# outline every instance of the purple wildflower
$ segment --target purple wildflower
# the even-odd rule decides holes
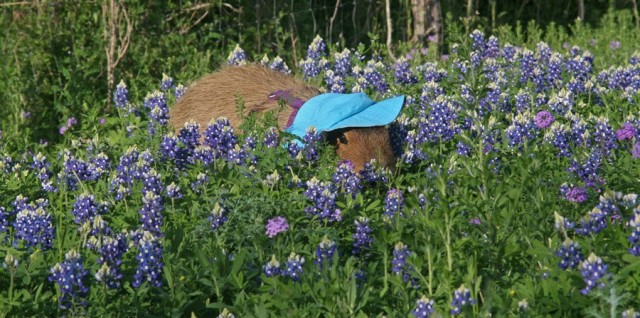
[[[585,188],[581,187],[571,187],[566,194],[566,199],[571,202],[581,203],[586,201],[588,197],[588,194]]]
[[[271,238],[275,237],[279,233],[287,231],[289,227],[287,220],[283,217],[278,216],[273,218],[269,219],[266,226],[266,235]]]
[[[631,140],[636,136],[637,132],[636,128],[631,124],[629,123],[625,123],[620,129],[616,131],[616,138],[620,141],[627,140]]]
[[[546,111],[541,111],[536,114],[534,121],[536,126],[541,129],[547,128],[554,122],[554,118],[552,114],[550,112]]]
[[[116,89],[113,94],[115,95],[113,97],[115,105],[118,108],[125,108],[128,104],[128,89],[126,85],[122,79],[121,81],[116,87]]]
[[[614,50],[616,50],[620,48],[620,41],[616,40],[612,40],[611,42],[610,40],[610,48]]]

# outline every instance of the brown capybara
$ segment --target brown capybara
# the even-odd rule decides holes
[[[285,91],[292,97],[301,101],[305,101],[319,94],[319,89],[311,86],[289,75],[255,64],[240,66],[225,66],[218,71],[201,78],[191,85],[170,111],[170,123],[177,132],[185,123],[192,120],[198,123],[202,130],[211,120],[222,116],[227,117],[234,127],[238,127],[241,123],[242,117],[239,111],[238,102],[243,101],[243,116],[251,112],[263,112],[273,110],[277,114],[279,129],[285,129],[290,121],[290,117],[295,108],[287,106],[281,107],[277,100],[269,97],[276,91]],[[395,162],[387,128],[383,126],[358,128],[344,128],[324,133],[325,139],[334,146],[337,154],[342,160],[350,160],[354,165],[356,171],[360,171],[365,163],[375,158],[382,166],[390,166]]]

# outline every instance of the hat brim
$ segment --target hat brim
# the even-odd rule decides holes
[[[367,95],[363,93],[345,94],[328,93],[316,96],[308,100],[299,110],[291,126],[286,131],[302,138],[310,126],[314,126],[319,133],[325,131],[330,131],[338,129],[354,127],[370,127],[387,125],[397,118],[402,108],[405,99],[404,95],[394,97],[377,102],[369,99]]]

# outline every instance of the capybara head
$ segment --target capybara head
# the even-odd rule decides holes
[[[375,158],[384,168],[395,164],[395,159],[393,153],[387,128],[383,126],[376,126],[374,127],[361,127],[345,128],[326,132],[325,138],[330,144],[334,146],[337,154],[342,160],[350,160],[353,164],[356,172],[362,170],[364,164]]]

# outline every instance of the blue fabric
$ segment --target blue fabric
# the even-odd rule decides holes
[[[326,93],[314,97],[305,102],[298,112],[291,126],[286,131],[302,138],[310,126],[314,126],[318,132],[329,131],[350,127],[365,127],[382,126],[390,123],[397,118],[404,103],[405,96],[403,95],[391,98],[378,102],[373,101],[364,93],[343,94],[333,93]]]

